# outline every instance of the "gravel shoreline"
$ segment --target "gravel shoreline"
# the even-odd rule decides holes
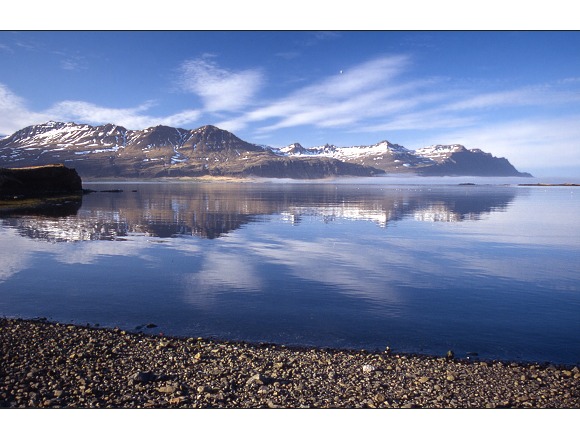
[[[528,364],[494,361],[484,362],[387,353],[325,349],[293,348],[278,345],[217,341],[198,338],[178,338],[126,332],[121,330],[78,326],[40,320],[1,319],[0,324],[1,361],[0,372],[0,407],[13,408],[365,408],[580,408],[580,367],[567,367],[544,364]]]

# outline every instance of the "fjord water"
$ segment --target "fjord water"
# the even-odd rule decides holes
[[[4,212],[0,220],[0,316],[46,319],[174,335],[324,347],[382,350],[388,345],[395,352],[443,355],[451,348],[459,357],[580,364],[580,189],[576,187],[519,187],[515,185],[389,184],[371,179],[364,182],[291,183],[287,181],[240,183],[85,183],[84,187],[99,191],[46,212]],[[123,192],[101,192],[119,188]]]

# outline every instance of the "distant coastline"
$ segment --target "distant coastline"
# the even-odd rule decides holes
[[[521,183],[523,184],[518,184],[518,186],[549,186],[547,187],[554,186],[558,186],[562,187],[562,186],[566,187],[571,186],[571,187],[580,186],[580,184],[576,183]]]

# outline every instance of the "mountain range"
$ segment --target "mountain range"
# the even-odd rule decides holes
[[[76,170],[82,178],[103,178],[107,177],[136,178],[219,176],[245,177],[318,178],[343,175],[358,176],[370,176],[388,173],[412,173],[425,176],[532,176],[516,170],[507,159],[495,157],[478,149],[468,149],[461,145],[439,145],[413,150],[385,141],[367,146],[338,147],[333,145],[305,148],[297,142],[281,149],[247,142],[229,132],[210,125],[191,130],[162,126],[153,127],[142,130],[128,130],[121,126],[110,124],[95,126],[70,122],[50,122],[26,127],[0,140],[0,167],[22,167],[61,163]]]

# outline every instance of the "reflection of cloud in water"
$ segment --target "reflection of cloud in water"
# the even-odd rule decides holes
[[[561,261],[557,266],[546,266],[544,249],[537,249],[537,253],[533,253],[534,246],[517,246],[507,245],[493,233],[493,224],[497,213],[491,213],[488,219],[489,234],[478,233],[478,239],[474,240],[473,229],[476,223],[470,224],[469,228],[441,224],[436,230],[429,231],[422,225],[412,233],[388,235],[379,232],[347,239],[318,237],[312,240],[289,238],[277,235],[253,234],[244,237],[239,233],[234,239],[248,254],[247,261],[261,260],[286,267],[293,276],[301,279],[323,283],[333,287],[338,293],[384,303],[396,303],[404,299],[404,293],[407,287],[438,290],[443,284],[454,288],[457,276],[472,275],[474,280],[489,278],[509,279],[521,282],[550,282],[554,285],[563,285],[573,280],[577,271],[577,258],[555,257]]]
[[[288,269],[292,275],[300,279],[322,283],[333,287],[337,293],[384,302],[397,302],[397,284],[412,282],[412,274],[401,269],[403,265],[401,256],[391,252],[385,252],[375,244],[366,246],[364,242],[352,243],[330,238],[320,238],[313,241],[305,241],[294,239],[286,239],[272,235],[267,236],[261,235],[261,239],[254,237],[245,242],[246,251],[251,254],[245,260],[255,260],[282,266]],[[391,282],[385,282],[385,278],[391,278]]]
[[[0,228],[0,240],[3,251],[0,251],[0,282],[5,281],[20,271],[24,268],[29,266],[31,257],[35,243],[28,240],[24,240],[13,230]],[[10,252],[5,250],[10,248]]]
[[[201,268],[198,272],[185,274],[182,279],[183,286],[185,291],[185,302],[200,307],[206,307],[216,300],[217,296],[223,293],[258,291],[262,291],[262,279],[251,261],[237,253],[230,253],[222,248],[212,252],[200,254],[202,261]]]
[[[145,237],[134,237],[121,243],[109,241],[91,241],[72,243],[53,243],[42,241],[33,241],[21,238],[15,229],[0,229],[0,240],[4,249],[10,249],[9,253],[5,251],[0,252],[0,280],[6,280],[17,273],[29,269],[34,262],[35,255],[48,255],[55,260],[64,264],[96,264],[100,258],[115,256],[140,259],[155,268],[158,264],[158,258],[155,254],[155,245],[161,245],[161,243],[155,244]],[[179,245],[179,252],[195,252],[198,247],[194,245]]]
[[[94,264],[99,258],[113,256],[119,256],[131,258],[137,258],[154,264],[155,257],[147,253],[152,244],[145,239],[133,239],[120,243],[105,241],[96,241],[80,243],[74,246],[58,246],[54,249],[55,259],[66,264]]]

